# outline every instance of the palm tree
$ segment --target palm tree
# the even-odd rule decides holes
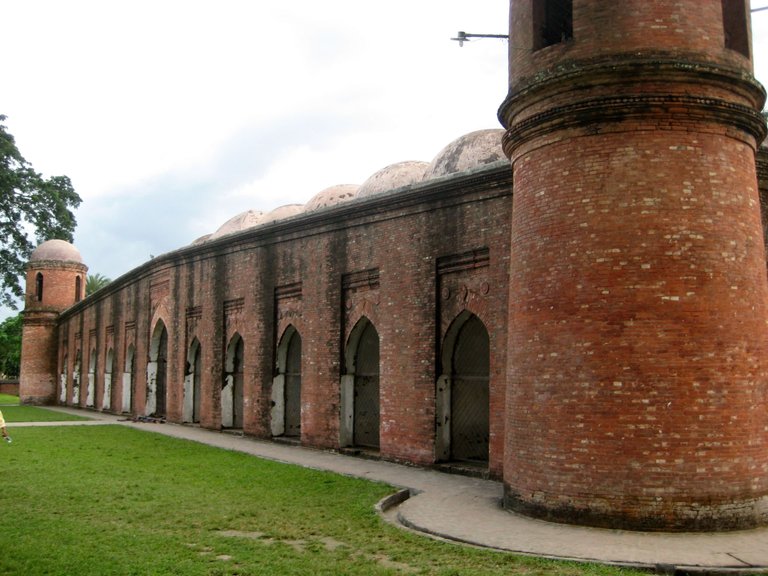
[[[94,274],[90,274],[87,276],[85,292],[86,290],[86,297],[107,285],[112,281],[112,280],[99,273]]]

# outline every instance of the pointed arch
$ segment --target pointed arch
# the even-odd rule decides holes
[[[221,395],[222,427],[239,429],[243,427],[243,406],[244,394],[243,387],[244,341],[236,331],[228,343],[225,358],[225,371]]]
[[[133,413],[134,387],[134,363],[135,349],[133,344],[130,344],[126,350],[123,373],[122,380],[122,413]]]
[[[441,375],[437,383],[437,455],[439,460],[488,462],[489,434],[489,387],[490,353],[489,333],[481,320],[473,314],[465,310],[456,317],[449,328],[443,342],[441,356]]]
[[[37,302],[42,302],[43,298],[44,281],[44,277],[41,272],[37,272],[35,278],[35,298]]]
[[[201,385],[202,363],[201,344],[196,336],[190,345],[188,349],[185,373],[183,395],[183,407],[182,422],[200,423],[201,399]]]
[[[378,449],[380,445],[380,433],[379,336],[374,324],[363,315],[351,331],[345,348],[344,361],[344,373],[341,379],[341,402],[342,416],[341,445],[346,446],[355,446]]]
[[[292,324],[287,326],[277,347],[276,375],[273,380],[272,395],[271,430],[273,436],[300,437],[301,433],[301,376],[302,342],[300,334]]]
[[[113,402],[112,401],[113,388],[112,383],[112,378],[114,359],[114,352],[112,348],[108,348],[105,359],[104,372],[104,388],[102,400],[102,410],[111,410]]]
[[[167,371],[168,345],[168,333],[165,324],[162,320],[158,320],[152,332],[149,360],[147,367],[147,390],[146,415],[162,418],[166,415]]]

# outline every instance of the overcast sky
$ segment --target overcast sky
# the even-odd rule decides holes
[[[303,203],[331,184],[360,183],[383,166],[403,160],[431,160],[447,143],[472,130],[500,127],[495,114],[507,91],[507,41],[492,39],[475,40],[461,48],[449,39],[459,30],[475,33],[507,33],[508,0],[391,0],[382,3],[357,0],[295,0],[279,2],[248,0],[133,0],[129,2],[94,0],[26,0],[1,2],[0,15],[0,52],[3,56],[0,111],[22,154],[40,173],[69,176],[84,202],[77,212],[75,242],[91,272],[115,278],[155,255],[179,248],[216,229],[231,216],[248,209],[268,211],[286,203]],[[768,13],[753,14],[754,52],[757,78],[768,85]],[[753,0],[753,8],[768,5],[766,0]]]

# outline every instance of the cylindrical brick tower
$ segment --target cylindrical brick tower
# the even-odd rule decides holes
[[[26,268],[26,291],[23,324],[20,381],[20,401],[24,404],[53,404],[56,398],[57,366],[57,321],[60,313],[81,299],[85,288],[87,268],[83,263],[79,251],[70,243],[60,240],[49,240],[39,245],[32,253]]]
[[[725,530],[768,524],[768,291],[754,153],[766,130],[760,111],[766,94],[752,76],[749,0],[511,0],[510,89],[499,115],[506,129],[504,147],[514,170],[514,191],[511,242],[507,409],[504,475],[506,508],[554,521],[643,530]]]

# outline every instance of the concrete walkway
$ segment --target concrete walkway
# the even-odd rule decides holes
[[[431,470],[342,455],[332,452],[287,445],[188,426],[125,421],[114,415],[64,408],[52,409],[88,417],[91,421],[18,424],[14,426],[41,425],[87,425],[113,423],[246,453],[267,459],[379,481],[407,490],[403,495],[406,499],[383,513],[388,520],[414,530],[450,540],[517,553],[560,559],[596,562],[654,570],[668,574],[702,573],[707,574],[768,574],[768,528],[724,533],[683,534],[671,533],[647,533],[577,527],[534,520],[503,510],[500,505],[502,494],[502,483],[448,474]]]

